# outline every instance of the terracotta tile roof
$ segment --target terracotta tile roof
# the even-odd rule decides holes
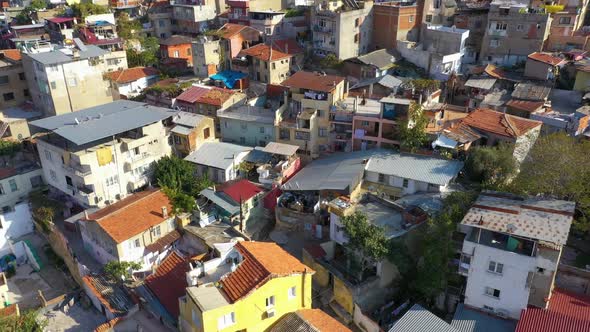
[[[273,46],[280,50],[282,52],[287,54],[294,55],[299,54],[304,52],[303,48],[296,41],[292,39],[281,39],[283,40],[279,40],[273,41]]]
[[[200,103],[212,105],[217,106],[222,106],[234,93],[233,91],[214,87],[198,98],[197,102]]]
[[[321,73],[317,73],[304,71],[299,71],[294,74],[281,83],[281,85],[294,88],[299,88],[308,89],[316,91],[327,92],[331,92],[336,88],[334,87],[346,78],[340,76],[332,75],[322,75]]]
[[[220,281],[221,288],[231,303],[233,303],[240,299],[261,286],[268,280],[272,278],[307,272],[311,275],[314,271],[302,263],[275,243],[267,242],[251,242],[243,241],[237,243],[235,247],[244,258],[237,268]]]
[[[106,207],[88,216],[88,222],[95,221],[116,243],[120,243],[161,223],[165,220],[171,217],[172,206],[169,199],[163,192],[158,189],[153,189],[134,194],[116,203]],[[162,214],[162,207],[166,207],[169,214],[168,218],[164,218]]]
[[[18,61],[22,60],[22,56],[20,51],[16,49],[5,49],[7,50],[2,50],[1,53],[4,54],[4,57],[10,60],[14,61]]]
[[[512,99],[508,101],[506,105],[512,108],[519,110],[526,111],[531,113],[536,111],[540,109],[544,104],[544,102],[540,101],[532,101],[518,100]]]
[[[109,79],[118,83],[127,83],[135,81],[141,78],[144,78],[150,76],[158,75],[159,71],[152,67],[133,67],[135,68],[130,68],[122,70],[106,73],[106,75]]]
[[[12,304],[0,309],[0,317],[6,317],[11,316],[17,314],[18,310],[18,304]]]
[[[561,289],[555,288],[552,293],[549,302],[548,310],[557,313],[559,313],[565,316],[571,317],[576,319],[590,321],[590,296],[578,294]]]
[[[495,78],[499,79],[503,79],[507,78],[507,76],[505,72],[501,69],[492,64],[488,64],[484,69],[484,72],[488,75]]]
[[[537,52],[535,52],[527,56],[529,57],[527,58],[537,61],[545,63],[553,66],[557,66],[565,62],[565,60],[561,58],[550,55],[552,54]]]
[[[157,268],[155,273],[144,279],[147,286],[158,299],[160,302],[173,317],[178,317],[180,312],[178,299],[186,294],[186,289],[188,286],[186,278],[186,273],[190,270],[189,263],[184,257],[174,250],[161,263]]]
[[[11,177],[17,174],[17,172],[15,168],[7,167],[3,168],[0,168],[0,179],[4,179],[10,177]]]
[[[162,252],[165,248],[173,243],[179,239],[180,239],[181,235],[179,231],[175,230],[171,232],[160,238],[154,242],[150,244],[145,248],[147,252]]]
[[[304,309],[302,310],[298,310],[297,314],[305,320],[320,332],[346,332],[351,330],[332,317],[327,314],[323,311],[319,309]]]
[[[461,121],[461,123],[475,129],[507,137],[516,138],[521,136],[534,128],[539,127],[543,124],[540,121],[530,120],[495,111],[488,109],[477,109],[471,113]]]
[[[264,61],[275,61],[283,59],[292,57],[292,55],[284,53],[280,51],[275,47],[272,48],[272,60],[270,60],[271,51],[271,47],[268,45],[260,43],[249,48],[241,50],[238,56],[250,56],[258,59]]]
[[[108,332],[113,331],[113,328],[120,322],[126,318],[124,317],[116,317],[98,326],[94,329],[94,332]]]
[[[160,45],[170,46],[186,44],[191,44],[192,40],[191,38],[186,36],[180,35],[173,35],[160,42]]]
[[[251,182],[245,179],[240,180],[228,181],[217,187],[217,189],[230,197],[234,202],[239,203],[241,198],[242,201],[246,201],[263,191],[260,188]]]
[[[176,100],[185,102],[190,103],[196,103],[199,98],[207,93],[210,89],[209,87],[193,86],[192,86],[186,90],[176,98]]]
[[[221,37],[224,38],[228,39],[232,37],[240,32],[244,29],[248,27],[247,26],[238,24],[230,23],[226,23],[217,31],[221,33]]]

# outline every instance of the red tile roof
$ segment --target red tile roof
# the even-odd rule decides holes
[[[340,76],[332,75],[324,75],[320,73],[309,72],[305,71],[298,71],[290,77],[281,83],[281,85],[294,88],[299,88],[308,89],[316,91],[327,92],[331,92],[335,89],[336,85],[343,81],[345,78]]]
[[[332,317],[330,316],[320,309],[305,309],[301,310],[297,310],[297,314],[320,332],[347,332],[351,331],[351,330]]]
[[[5,57],[6,58],[13,61],[20,61],[22,58],[21,52],[19,50],[15,49],[8,49],[0,51]]]
[[[550,54],[538,52],[535,52],[527,56],[529,57],[527,58],[537,61],[545,63],[550,65],[555,66],[559,65],[565,62],[565,60],[561,58],[550,55]]]
[[[238,56],[244,56],[244,55],[253,57],[259,59],[263,61],[275,61],[283,59],[292,57],[292,55],[284,53],[280,51],[275,47],[272,48],[272,60],[270,59],[271,53],[271,47],[268,45],[260,43],[249,48],[241,50]]]
[[[213,87],[206,93],[198,98],[197,102],[217,106],[221,106],[235,93],[231,90],[229,90]]]
[[[507,78],[506,73],[501,69],[492,64],[489,64],[484,68],[484,72],[488,75],[495,78],[499,79],[503,79]]]
[[[150,244],[145,248],[147,252],[160,252],[164,251],[165,248],[173,243],[179,239],[180,239],[181,235],[179,231],[175,230],[173,230],[173,231],[158,239],[154,242]]]
[[[18,316],[18,304],[12,304],[0,309],[0,317],[6,317],[11,316],[17,314]]]
[[[114,204],[108,206],[88,216],[88,222],[97,222],[102,229],[117,243],[123,242],[134,236],[143,232],[154,226],[158,225],[171,216],[164,218],[162,214],[162,207],[166,207],[169,214],[172,212],[172,206],[170,201],[166,195],[158,189],[152,189],[134,194]]]
[[[188,260],[175,251],[172,251],[161,263],[157,268],[155,273],[144,279],[147,286],[158,299],[160,302],[173,317],[178,317],[180,312],[178,299],[185,295],[187,286],[186,274],[190,269]]]
[[[544,104],[544,102],[540,101],[534,101],[518,100],[512,99],[508,101],[506,105],[512,108],[529,112],[534,112],[540,109]]]
[[[220,32],[222,37],[228,39],[232,37],[242,31],[243,29],[248,28],[247,26],[238,24],[231,23],[227,23],[219,29],[218,32]]]
[[[0,179],[4,179],[10,177],[11,177],[17,174],[16,169],[8,167],[4,167],[6,168],[0,168]]]
[[[272,278],[297,274],[301,274],[305,272],[312,274],[315,272],[302,263],[275,243],[267,242],[251,242],[243,241],[237,243],[235,247],[244,258],[235,270],[220,280],[221,288],[231,303],[233,303],[237,301],[262,285]]]
[[[554,289],[550,298],[548,310],[577,319],[590,321],[590,296],[587,296],[570,292],[566,290],[556,288]]]
[[[240,179],[242,180],[237,180],[226,182],[216,188],[218,190],[224,193],[237,203],[241,201],[246,201],[263,191],[260,188],[251,182],[245,179]]]
[[[176,98],[176,100],[185,102],[190,103],[196,103],[199,98],[207,93],[210,89],[209,87],[192,86],[186,90]]]
[[[481,131],[512,138],[516,138],[522,136],[532,129],[543,125],[540,121],[531,120],[487,109],[477,109],[471,113],[460,122],[463,124]]]
[[[191,38],[186,36],[180,35],[173,35],[162,41],[161,40],[160,45],[170,46],[187,44],[191,44],[192,40]]]
[[[98,326],[94,329],[94,332],[108,332],[113,331],[113,328],[120,322],[126,318],[124,317],[116,317]]]
[[[72,17],[53,17],[51,18],[47,18],[46,20],[50,22],[58,24],[68,22],[73,21],[76,19]]]
[[[159,71],[152,67],[133,67],[135,68],[130,68],[116,71],[107,73],[106,75],[109,79],[118,83],[127,83],[135,81],[141,78],[158,75]]]
[[[292,39],[281,39],[283,40],[279,40],[273,41],[273,46],[277,48],[284,53],[294,55],[299,54],[304,52],[303,48],[296,41]]]

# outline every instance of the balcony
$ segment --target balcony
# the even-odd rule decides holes
[[[147,159],[148,159],[153,155],[150,153],[145,152],[143,153],[135,156],[126,160],[124,164],[124,168],[125,172],[129,172],[135,169],[139,166],[145,164]]]
[[[68,173],[73,174],[81,179],[84,184],[90,184],[92,176],[92,172],[90,166],[88,165],[73,164],[67,165],[65,164],[61,166],[68,172]]]
[[[92,189],[86,186],[79,186],[74,189],[75,195],[75,197],[79,200],[84,204],[88,206],[96,206],[101,200]]]
[[[136,137],[127,137],[121,138],[122,142],[122,147],[123,151],[128,151],[133,150],[133,149],[149,143],[152,139],[152,137],[146,135],[144,136],[140,136],[140,134],[136,134],[135,133]]]
[[[507,31],[505,30],[500,30],[490,29],[488,30],[488,34],[489,36],[498,37],[503,37],[507,35]]]
[[[352,124],[353,118],[353,114],[352,112],[334,111],[330,111],[330,121],[333,122],[339,122],[343,123]]]
[[[527,239],[516,237],[503,233],[495,232],[483,229],[473,228],[470,234],[466,238],[467,241],[494,248],[505,251],[512,252],[517,254],[531,257],[535,257],[537,251],[536,242]]]
[[[325,26],[314,25],[313,30],[315,32],[330,34],[333,33],[333,29],[331,27]]]

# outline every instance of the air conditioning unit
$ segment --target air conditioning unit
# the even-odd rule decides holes
[[[271,308],[266,310],[266,318],[271,318],[275,316],[276,314],[276,312],[274,308]]]
[[[498,317],[503,318],[508,318],[509,313],[508,312],[507,310],[501,309],[497,309],[499,310],[495,310],[497,311],[495,312]]]

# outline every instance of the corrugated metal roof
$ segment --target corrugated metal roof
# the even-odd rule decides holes
[[[185,112],[183,111],[179,111],[173,118],[173,123],[182,125],[188,127],[194,128],[195,127],[202,121],[207,118],[206,116],[194,113]]]
[[[237,154],[252,150],[252,148],[229,143],[219,142],[205,142],[199,149],[193,152],[184,159],[193,163],[212,167],[224,170],[231,166],[235,161]]]
[[[459,331],[443,320],[421,306],[416,304],[404,314],[401,319],[397,321],[389,331],[390,332],[424,332],[428,331],[445,332],[457,332]]]
[[[481,312],[465,308],[466,307],[462,303],[458,305],[451,324],[456,329],[461,332],[513,332],[517,326],[515,321],[498,318]]]
[[[381,153],[371,157],[366,167],[367,171],[375,172],[387,175],[391,175],[407,179],[440,185],[446,185],[456,176],[463,167],[463,162],[452,160],[443,159],[420,155],[416,155],[393,153]]]
[[[178,126],[173,127],[171,131],[174,133],[187,136],[191,133],[192,129],[180,125],[176,125]]]
[[[294,145],[287,144],[275,142],[269,142],[262,150],[262,151],[273,154],[283,155],[286,156],[290,156],[294,155],[297,151],[299,147]]]
[[[579,320],[550,311],[536,308],[530,308],[523,310],[515,332],[585,332],[590,331],[590,321],[586,320]]]
[[[45,65],[51,65],[70,62],[75,61],[82,60],[94,57],[98,57],[107,54],[109,52],[102,49],[97,46],[93,45],[86,45],[86,50],[79,50],[79,57],[75,58],[72,56],[64,54],[61,50],[55,50],[48,52],[34,53],[28,54],[31,58]]]
[[[77,145],[83,145],[118,134],[166,119],[174,115],[178,112],[170,109],[153,106],[143,103],[125,100],[119,100],[113,102],[70,113],[60,115],[38,120],[31,122],[30,125],[51,131]]]
[[[475,78],[470,78],[465,84],[466,87],[471,87],[481,89],[489,90],[493,87],[497,80],[494,78],[483,78],[473,77]]]

